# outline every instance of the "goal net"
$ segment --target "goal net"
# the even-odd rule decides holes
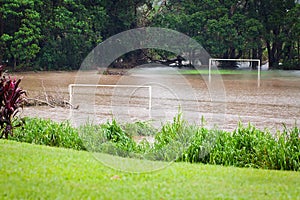
[[[213,70],[216,69],[220,68],[221,69],[229,69],[233,70],[237,69],[244,70],[242,69],[250,70],[257,69],[257,82],[258,88],[260,85],[261,65],[261,63],[259,59],[228,59],[214,58],[210,58],[209,61],[209,83],[211,83],[212,79],[211,80]]]
[[[99,122],[105,120],[112,117],[118,119],[122,121],[132,121],[133,116],[138,119],[147,119],[150,117],[152,104],[152,87],[144,85],[102,85],[80,84],[69,84],[69,94],[70,98],[69,101],[73,107],[78,107],[78,109],[72,111],[73,116],[71,117],[77,119],[81,118],[82,123],[79,124],[86,123],[86,120],[91,120]]]

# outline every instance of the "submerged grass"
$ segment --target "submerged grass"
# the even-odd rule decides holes
[[[257,70],[230,70],[221,69],[217,70],[211,70],[211,74],[231,75],[246,75],[244,74],[253,75],[257,75]],[[207,75],[209,74],[209,70],[207,69],[184,69],[179,71],[181,74],[188,75],[199,75],[197,74]],[[267,72],[263,71],[261,73],[263,74]]]
[[[119,124],[116,119],[100,125],[88,124],[78,128],[74,128],[67,122],[58,123],[48,120],[33,118],[26,118],[23,129],[16,129],[14,137],[9,138],[17,141],[52,146],[71,148],[77,150],[87,150],[93,152],[99,152],[124,157],[164,161],[182,161],[196,163],[196,162],[229,166],[261,168],[266,169],[289,170],[300,171],[300,130],[296,127],[290,129],[286,128],[282,131],[278,131],[275,136],[266,129],[263,131],[256,128],[250,124],[246,127],[239,123],[237,128],[232,132],[205,128],[205,127],[187,123],[179,112],[172,122],[165,123],[160,130],[153,128],[149,122],[137,122],[133,124]],[[134,139],[135,136],[149,136],[150,134],[155,139],[153,144],[145,140],[137,143]]]
[[[92,154],[84,151],[75,151],[70,149],[58,148],[20,143],[14,141],[0,140],[0,184],[1,188],[0,195],[0,199],[297,199],[300,195],[300,188],[299,184],[300,174],[299,172],[250,169],[198,164],[180,163],[174,163],[165,169],[151,173],[134,174],[121,172],[104,166],[94,158]]]

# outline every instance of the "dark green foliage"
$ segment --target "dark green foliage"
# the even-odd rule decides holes
[[[23,1],[11,0],[9,1],[1,1],[0,4],[0,65],[3,61],[14,69],[27,67],[33,64],[31,63],[36,57],[41,48],[38,42],[42,39],[41,32],[41,23],[40,19],[43,14],[39,13],[36,9],[36,7],[39,3],[36,1]]]
[[[285,0],[287,1],[275,0],[240,1],[232,0],[225,1],[205,0],[200,1],[196,0],[191,0],[187,1],[167,1],[167,6],[159,13],[154,17],[153,22],[156,26],[170,28],[182,32],[195,39],[209,52],[212,57],[229,58],[254,58],[267,60],[263,56],[264,50],[268,55],[268,59],[270,68],[299,69],[300,62],[299,55],[300,51],[299,30],[300,26],[299,22],[300,4],[293,0]],[[280,61],[284,65],[279,65]]]
[[[15,70],[25,69],[26,70],[32,69],[39,70],[63,70],[78,69],[82,61],[87,55],[98,43],[102,41],[102,34],[107,17],[103,6],[98,3],[80,0],[78,1],[67,1],[33,0],[27,1],[9,0],[11,1],[0,2],[0,64],[3,62]]]
[[[45,70],[78,69],[82,61],[93,48],[102,41],[114,35],[130,29],[149,26],[169,28],[186,34],[199,42],[213,57],[228,58],[255,58],[268,60],[271,68],[300,69],[300,47],[299,34],[300,25],[299,21],[300,4],[293,0],[271,0],[243,1],[229,0],[225,1],[207,0],[162,1],[146,0],[113,0],[92,1],[80,0],[72,1],[66,0],[62,1],[40,0],[10,0],[0,2],[0,62],[4,62],[16,70],[26,69]],[[142,57],[141,51],[136,51],[123,56],[123,60],[129,62],[121,66],[128,66],[128,63],[137,64]],[[159,51],[154,51],[153,57],[171,58],[165,51],[162,55]],[[267,58],[263,58],[263,54],[268,54]]]

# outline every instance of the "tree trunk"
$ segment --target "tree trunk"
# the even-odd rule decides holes
[[[298,65],[300,65],[300,39],[298,39],[297,49],[298,53]]]
[[[12,71],[14,71],[16,69],[17,65],[17,60],[18,59],[14,58],[13,67]]]
[[[4,26],[3,13],[0,13],[0,37],[3,35],[4,31]],[[3,3],[0,3],[0,8],[2,5],[1,4]]]
[[[252,49],[252,54],[251,58],[254,59],[258,58],[257,57],[258,51],[257,49]],[[251,69],[255,70],[256,68],[257,70],[257,62],[253,62],[255,63],[251,63]]]
[[[274,53],[272,47],[271,49],[271,45],[269,41],[267,41],[268,58],[269,62],[269,69],[274,69],[276,68],[275,63]]]

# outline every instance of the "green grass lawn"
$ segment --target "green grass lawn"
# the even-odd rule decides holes
[[[0,199],[119,199],[300,199],[300,173],[289,171],[276,171],[228,167],[183,163],[173,163],[169,167],[155,172],[138,174],[122,172],[106,167],[96,160],[91,153],[67,149],[27,144],[4,140],[0,140]]]

